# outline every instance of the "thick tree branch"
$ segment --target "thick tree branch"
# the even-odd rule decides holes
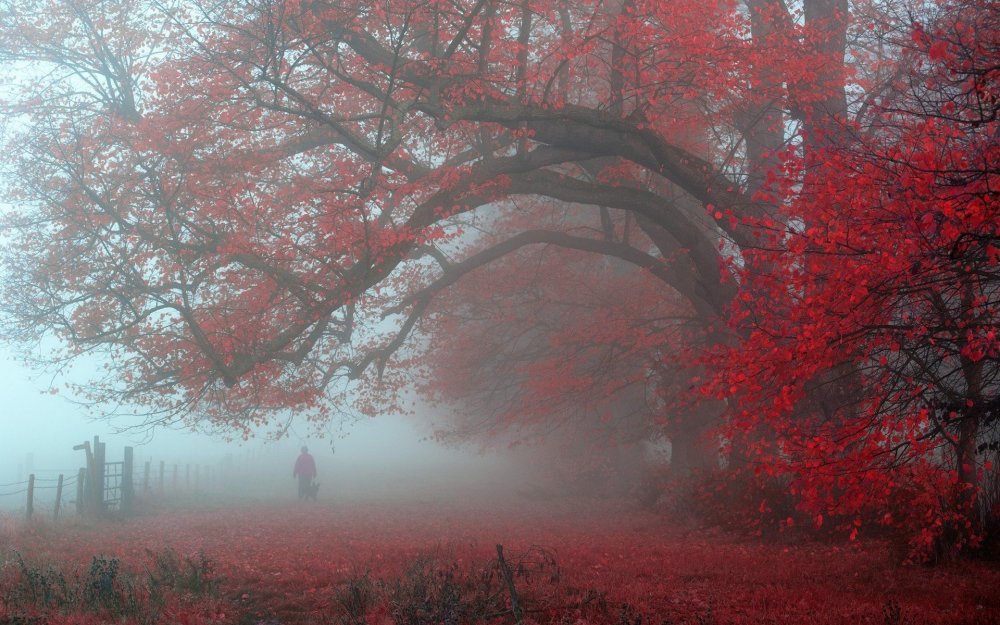
[[[469,273],[529,245],[545,244],[618,258],[647,271],[679,292],[690,301],[698,313],[708,316],[714,315],[715,311],[703,296],[701,287],[693,280],[688,272],[680,271],[666,264],[661,260],[623,243],[575,236],[561,232],[542,230],[527,230],[449,266],[441,276],[430,285],[406,297],[399,304],[387,310],[386,314],[396,313],[421,300],[450,286]]]

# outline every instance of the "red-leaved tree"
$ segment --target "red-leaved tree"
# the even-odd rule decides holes
[[[322,424],[349,404],[368,413],[395,408],[413,365],[443,372],[466,367],[468,389],[435,389],[466,401],[490,391],[490,371],[511,372],[516,388],[488,411],[505,423],[579,423],[598,433],[605,414],[624,432],[632,425],[610,407],[630,405],[640,379],[647,402],[637,428],[667,435],[688,466],[712,464],[714,448],[687,435],[720,426],[735,465],[756,461],[775,474],[792,473],[806,508],[824,505],[850,517],[905,479],[910,498],[942,496],[935,476],[956,474],[954,507],[971,525],[984,431],[995,415],[994,167],[995,145],[995,8],[971,1],[933,10],[904,1],[847,4],[846,0],[711,2],[520,0],[394,1],[252,0],[225,3],[64,0],[9,0],[0,4],[0,54],[6,63],[6,192],[16,206],[6,217],[6,334],[31,341],[56,337],[65,348],[53,361],[94,354],[107,370],[81,389],[102,406],[114,402],[160,421],[184,419],[245,431],[293,411]],[[728,402],[693,404],[686,397],[706,381]],[[461,323],[493,299],[497,320]],[[477,335],[505,358],[474,358]],[[925,25],[901,43],[891,38],[914,21]],[[824,470],[833,458],[858,479]],[[474,282],[483,268],[496,265],[494,281]],[[562,296],[579,305],[571,312],[553,305]],[[647,320],[683,316],[687,325]],[[542,296],[525,303],[527,284]],[[575,218],[554,219],[567,206]]]
[[[905,527],[919,557],[942,547],[959,547],[979,541],[985,524],[996,523],[994,457],[1000,421],[1000,211],[997,193],[1000,153],[997,93],[1000,13],[988,3],[944,5],[926,24],[916,22],[905,39],[893,41],[900,55],[887,82],[873,86],[860,112],[837,137],[812,154],[789,150],[784,153],[784,176],[772,186],[785,205],[785,218],[756,221],[772,243],[743,254],[743,289],[730,324],[748,329],[739,343],[720,349],[713,363],[715,391],[735,403],[733,436],[744,436],[765,474],[789,476],[802,505],[821,524],[825,516],[857,528],[867,521]]]

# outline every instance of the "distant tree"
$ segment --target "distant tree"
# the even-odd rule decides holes
[[[640,445],[664,437],[663,404],[657,393],[660,384],[655,373],[661,350],[669,341],[680,342],[678,334],[685,323],[696,323],[680,298],[670,299],[669,286],[638,271],[622,260],[559,248],[529,248],[496,261],[438,296],[423,329],[437,340],[419,359],[424,393],[445,403],[444,417],[437,420],[437,435],[442,441],[502,446],[530,442],[543,446],[555,462],[573,470],[599,472],[604,479],[589,478],[589,486],[598,489],[612,480],[625,490],[642,477]],[[578,221],[577,232],[585,232],[592,226]]]

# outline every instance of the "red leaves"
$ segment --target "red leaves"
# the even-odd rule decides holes
[[[759,544],[712,531],[681,531],[665,519],[624,510],[618,502],[586,501],[585,511],[556,504],[505,501],[502,510],[470,504],[400,507],[344,500],[333,508],[312,506],[303,508],[258,507],[174,513],[100,527],[58,527],[39,534],[9,529],[5,536],[29,563],[53,564],[66,573],[85,566],[95,553],[118,553],[125,570],[141,573],[150,565],[146,547],[156,553],[171,545],[181,557],[203,551],[216,568],[214,595],[189,596],[167,592],[163,617],[170,622],[212,625],[267,620],[300,625],[344,616],[343,584],[364,572],[390,585],[422,556],[440,564],[454,578],[480,578],[498,540],[504,540],[505,553],[515,556],[538,544],[552,553],[561,578],[558,582],[517,580],[520,589],[551,608],[531,615],[537,623],[548,625],[579,617],[606,623],[586,612],[585,593],[598,593],[616,612],[624,603],[645,621],[666,618],[694,621],[707,615],[731,623],[807,622],[825,625],[881,619],[883,607],[890,600],[932,624],[956,624],[973,612],[986,623],[997,618],[1000,606],[986,599],[999,582],[997,571],[981,562],[936,569],[905,567],[892,570],[893,584],[871,584],[870,579],[886,575],[887,545],[860,537],[851,548],[832,547],[816,541]],[[45,614],[45,622],[96,625],[101,617],[73,609]],[[24,616],[19,606],[0,603],[0,618]],[[391,605],[372,607],[370,618],[389,617]],[[791,516],[782,518],[792,530]]]
[[[716,376],[709,387],[740,402],[743,410],[752,413],[758,438],[777,441],[777,449],[750,445],[762,464],[795,480],[805,508],[845,517],[870,514],[907,529],[921,554],[949,528],[961,528],[960,492],[946,487],[938,500],[926,495],[956,475],[935,459],[935,421],[945,418],[951,436],[957,436],[957,423],[974,417],[974,407],[952,397],[957,387],[996,397],[997,361],[996,329],[1000,319],[995,244],[1000,212],[987,187],[996,184],[996,152],[985,138],[995,127],[979,137],[976,106],[945,89],[963,53],[956,44],[964,39],[945,28],[984,19],[984,8],[974,2],[969,12],[944,18],[942,29],[931,36],[915,27],[912,39],[938,64],[926,70],[926,85],[899,95],[885,126],[875,126],[836,147],[832,143],[811,158],[785,154],[783,169],[792,181],[799,166],[805,171],[801,188],[784,187],[785,227],[772,225],[771,249],[746,253],[732,326],[741,334],[740,344],[706,361]],[[916,361],[938,372],[949,370],[948,380],[915,365]],[[736,371],[758,382],[734,384]],[[987,372],[992,382],[984,386],[978,372]],[[884,498],[892,494],[901,500],[887,506]],[[946,120],[933,115],[938,109],[949,111]],[[768,186],[775,187],[778,176],[767,176]]]
[[[946,59],[950,56],[948,55],[949,47],[948,42],[943,40],[937,40],[928,49],[928,57],[933,61],[941,61]]]
[[[152,413],[182,409],[242,429],[291,409],[321,421],[331,413],[341,378],[368,382],[358,401],[365,412],[396,408],[409,373],[428,377],[431,395],[464,403],[475,430],[549,432],[556,425],[574,453],[604,467],[615,445],[671,434],[704,397],[724,398],[732,417],[726,440],[745,443],[763,474],[789,477],[809,509],[852,519],[899,486],[898,467],[914,482],[941,477],[923,464],[964,419],[980,418],[964,397],[993,402],[998,377],[996,71],[996,16],[987,2],[947,3],[927,9],[907,40],[889,10],[870,5],[842,47],[848,15],[803,16],[780,2],[753,3],[643,0],[623,3],[431,1],[231,4],[220,8],[210,26],[185,11],[155,15],[130,1],[49,6],[27,0],[26,9],[4,17],[0,49],[38,63],[39,88],[17,103],[27,126],[12,148],[25,215],[13,231],[9,297],[28,336],[51,331],[78,341],[75,350],[107,349],[116,369],[92,397],[124,400]],[[588,244],[567,252],[547,243],[491,262],[447,295],[421,289],[489,246],[542,227]],[[638,266],[583,253],[603,245],[640,257]],[[859,98],[845,111],[826,105],[845,91]],[[785,136],[795,120],[805,124],[798,136]],[[429,333],[413,341],[409,327]]]

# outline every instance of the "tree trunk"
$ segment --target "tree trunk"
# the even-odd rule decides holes
[[[980,421],[979,415],[980,407],[974,406],[963,418],[959,428],[958,453],[958,470],[959,490],[957,502],[966,515],[970,531],[978,534],[981,528],[981,521],[977,501],[979,486],[978,466],[976,461],[978,434]]]
[[[708,427],[716,422],[703,420],[696,417],[677,425],[669,437],[671,448],[670,464],[671,472],[676,479],[686,478],[699,471],[718,468],[719,464],[718,451],[712,441],[706,439]]]
[[[979,490],[979,481],[977,455],[978,434],[984,408],[983,394],[982,361],[975,361],[963,355],[960,360],[966,384],[966,396],[969,403],[960,423],[957,450],[957,468],[959,484],[958,505],[964,512],[969,525],[969,531],[978,535],[982,527],[977,501]],[[967,291],[965,295],[966,311],[971,308],[971,293]]]

